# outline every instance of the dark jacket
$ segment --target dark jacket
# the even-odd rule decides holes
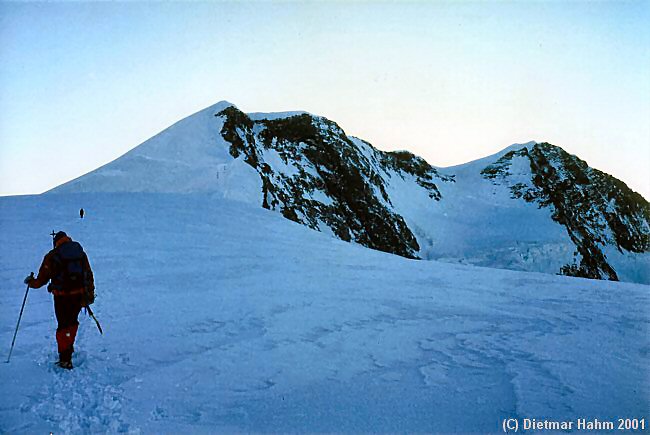
[[[35,288],[39,288],[46,284],[52,279],[56,277],[58,272],[56,269],[57,265],[55,249],[64,244],[73,241],[68,237],[63,237],[62,239],[58,240],[55,248],[46,254],[40,267],[37,278],[30,282],[30,287]],[[87,286],[90,291],[94,290],[94,279],[91,267],[85,252],[82,259],[84,269],[87,274]],[[55,289],[54,290],[51,285],[47,289],[56,296],[77,296],[83,294],[86,289],[82,288],[74,289],[63,291]]]

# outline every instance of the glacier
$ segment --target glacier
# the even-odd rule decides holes
[[[293,222],[272,211],[214,192],[172,193],[94,192],[0,198],[0,223],[7,247],[0,252],[0,340],[8,351],[25,289],[21,279],[37,266],[51,246],[50,231],[64,230],[84,246],[95,272],[97,300],[93,308],[105,331],[101,337],[90,319],[81,314],[73,372],[57,371],[52,299],[44,289],[30,291],[11,362],[0,364],[0,433],[214,433],[253,432],[456,432],[497,433],[506,418],[564,421],[582,419],[650,418],[650,286],[408,259],[345,242]],[[202,163],[217,167],[225,162],[216,155]],[[86,219],[77,218],[80,207],[86,209]]]

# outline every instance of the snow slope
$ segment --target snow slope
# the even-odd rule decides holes
[[[650,205],[617,179],[598,172],[560,148],[545,143],[514,144],[493,155],[451,168],[436,168],[408,152],[382,152],[361,139],[348,136],[334,121],[304,112],[244,113],[224,100],[182,120],[148,140],[120,158],[84,176],[53,189],[50,193],[108,192],[211,193],[213,197],[232,199],[278,211],[285,217],[315,229],[375,249],[410,257],[515,270],[567,274],[650,284]]]
[[[256,204],[261,203],[261,183],[255,171],[241,160],[233,159],[228,152],[228,145],[220,135],[224,120],[214,115],[233,104],[222,101],[183,119],[143,143],[119,158],[91,172],[51,190],[49,193],[110,192],[164,192],[171,193],[218,192],[223,197]]]
[[[440,169],[442,173],[454,175],[454,183],[437,183],[443,199],[434,203],[425,195],[412,188],[413,179],[392,178],[388,191],[397,212],[403,215],[409,227],[413,228],[421,248],[420,254],[421,258],[489,267],[529,271],[558,272],[561,266],[572,260],[574,247],[564,228],[551,219],[551,212],[547,209],[540,209],[534,204],[513,200],[509,191],[493,184],[480,175],[482,169],[513,148],[520,148],[534,143],[513,145],[494,155],[458,166]],[[521,172],[528,175],[525,167]]]
[[[223,199],[220,194],[105,194],[99,193],[0,198],[0,223],[7,247],[0,252],[0,342],[9,348],[24,290],[22,278],[37,267],[51,244],[49,232],[63,229],[84,245],[95,271],[98,298],[94,308],[106,334],[100,337],[92,322],[82,315],[73,372],[60,372],[51,367],[56,358],[52,301],[45,289],[31,290],[10,364],[0,364],[0,433],[80,433],[349,432],[499,432],[503,417],[574,420],[578,419],[650,418],[650,286],[591,280],[407,259],[346,243],[292,222],[261,208]],[[83,206],[88,217],[80,222],[77,212]]]

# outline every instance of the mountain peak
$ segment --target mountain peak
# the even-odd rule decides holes
[[[506,154],[511,151],[518,151],[524,148],[525,148],[529,150],[537,144],[539,143],[535,141],[528,141],[530,142],[522,143],[515,143],[503,149],[494,155],[502,155]]]
[[[298,110],[298,111],[267,112],[257,112],[245,113],[252,121],[264,120],[271,120],[282,119],[306,114],[312,116],[312,114],[305,111]],[[234,104],[226,100],[222,100],[198,112],[201,113],[208,112],[212,115],[216,115],[229,107],[233,107],[239,110],[239,108]]]
[[[214,112],[214,115],[215,114],[229,107],[237,107],[236,105],[230,102],[225,100],[222,100],[218,102],[201,110],[200,112]]]
[[[464,163],[443,168],[449,171],[474,172],[476,167],[483,168],[504,156],[510,152],[515,152],[526,148],[529,152],[538,142],[534,141],[530,141],[525,143],[514,143],[493,154]]]

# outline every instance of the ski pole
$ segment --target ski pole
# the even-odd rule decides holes
[[[88,313],[93,319],[95,322],[101,335],[103,335],[103,332],[101,326],[99,322],[92,311],[89,305],[88,307],[85,307]]]
[[[22,316],[24,308],[28,294],[29,288],[30,288],[28,283],[25,295],[22,304],[17,324],[13,338],[8,358],[6,362],[6,363],[10,363],[10,358],[13,350],[17,334],[19,326]],[[34,278],[34,274],[33,272],[29,275],[33,278]]]

